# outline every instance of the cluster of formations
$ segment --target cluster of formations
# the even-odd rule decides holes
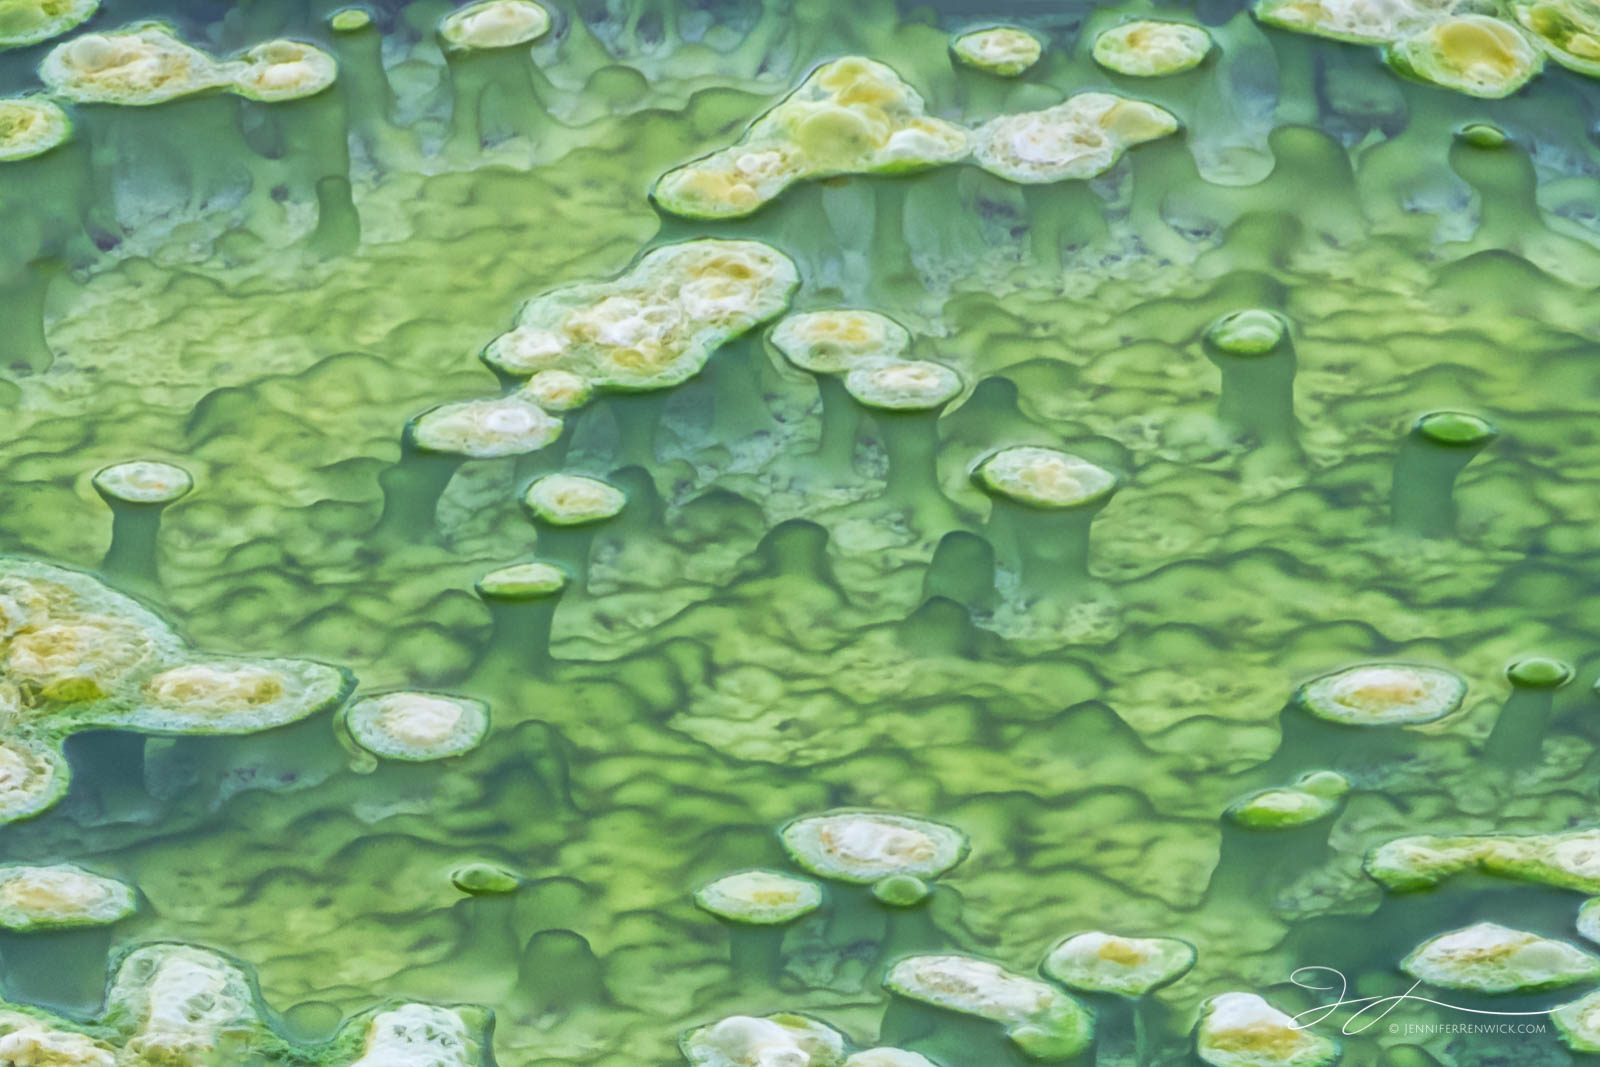
[[[1348,42],[1381,46],[1387,63],[1403,75],[1478,97],[1496,98],[1511,95],[1541,71],[1546,56],[1562,66],[1586,76],[1600,76],[1600,9],[1588,0],[1514,0],[1504,5],[1478,5],[1447,0],[1402,0],[1394,4],[1327,3],[1316,0],[1259,0],[1254,9],[1262,21],[1282,28]]]
[[[794,819],[780,830],[782,845],[802,873],[765,869],[734,871],[700,888],[695,903],[727,924],[733,980],[746,992],[778,991],[785,962],[784,931],[817,911],[827,916],[827,936],[851,940],[851,926],[888,922],[871,969],[891,997],[876,1047],[853,1051],[842,1033],[821,1020],[793,1013],[730,1017],[684,1033],[683,1054],[699,1067],[753,1067],[764,1064],[908,1067],[967,1061],[973,1049],[1005,1049],[1045,1062],[1070,1061],[1092,1045],[1160,1043],[1170,1024],[1166,1008],[1148,995],[1182,978],[1197,960],[1194,947],[1176,938],[1087,931],[1066,936],[1038,965],[1043,981],[973,955],[928,950],[944,943],[931,912],[936,880],[967,857],[968,838],[956,828],[915,816],[875,811],[839,810]],[[67,787],[59,740],[74,730],[94,728],[133,733],[242,733],[271,728],[345,703],[354,683],[344,671],[304,661],[215,659],[191,651],[150,611],[79,572],[9,559],[4,571],[6,729],[0,745],[7,820],[37,813]],[[207,949],[162,943],[137,946],[120,958],[99,1024],[80,1024],[17,1005],[0,1018],[0,1048],[23,1064],[199,1063],[220,1050],[332,1065],[478,1064],[489,1039],[487,1013],[417,1003],[376,1009],[348,1025],[328,1044],[301,1048],[265,1026],[254,985],[238,964]],[[1207,896],[1218,903],[1247,898],[1263,868],[1240,841],[1265,842],[1278,869],[1304,869],[1327,853],[1327,828],[1352,788],[1352,765],[1412,747],[1412,728],[1437,722],[1462,708],[1467,683],[1448,669],[1372,662],[1307,681],[1285,711],[1283,745],[1261,775],[1298,771],[1294,782],[1249,793],[1226,810],[1223,852]],[[1466,870],[1600,895],[1600,831],[1581,830],[1533,836],[1407,837],[1377,847],[1365,859],[1370,876],[1395,893],[1430,887]],[[1406,973],[1434,987],[1488,994],[1526,993],[1600,979],[1600,957],[1566,942],[1488,921],[1429,937],[1399,964]],[[487,707],[442,694],[385,693],[344,706],[339,721],[361,745],[383,759],[420,760],[460,755],[481,740],[488,728]],[[1338,1062],[1340,1047],[1253,993],[1228,991],[1204,1002],[1195,1031],[1196,1054],[1212,1067],[1307,1067]],[[40,936],[71,927],[107,927],[132,914],[139,900],[133,887],[70,865],[0,868],[0,928]],[[1519,765],[1536,753],[1554,692],[1574,679],[1572,667],[1531,656],[1508,669],[1515,691],[1485,746],[1491,761]],[[509,607],[542,602],[562,587],[564,572],[536,562],[485,575],[479,592]],[[1551,1012],[1570,1047],[1600,1050],[1600,992]],[[185,479],[112,469],[98,479],[110,500],[159,497],[188,488]],[[496,868],[476,864],[454,873],[455,887],[471,895],[512,893],[520,879]],[[1592,901],[1578,912],[1578,933],[1600,942],[1600,908]]]
[[[817,376],[822,403],[822,460],[851,452],[866,408],[889,454],[890,488],[917,527],[933,535],[956,526],[931,466],[938,415],[965,387],[953,368],[910,357],[906,328],[869,309],[833,309],[784,315],[800,279],[788,257],[757,241],[697,239],[652,250],[619,278],[560,287],[530,300],[482,356],[508,387],[503,396],[435,407],[407,425],[401,462],[385,475],[383,529],[407,538],[428,536],[439,495],[465,460],[519,456],[542,558],[487,573],[476,588],[497,616],[494,654],[537,666],[554,596],[582,581],[594,525],[620,515],[628,495],[603,481],[560,471],[568,418],[581,418],[597,392],[628,401],[623,453],[648,461],[661,392],[692,378],[726,341],[775,318],[770,343],[794,366]],[[412,760],[458,756],[483,740],[490,723],[484,704],[447,694],[379,693],[345,705],[355,682],[345,671],[308,661],[208,657],[189,648],[152,612],[79,573],[18,560],[3,568],[5,734],[0,739],[0,809],[7,820],[42,812],[68,788],[62,741],[76,730],[163,734],[256,732],[341,706],[343,728],[377,757]],[[1035,1059],[1071,1059],[1095,1041],[1095,1025],[1153,1010],[1146,995],[1184,976],[1196,951],[1179,939],[1084,932],[1065,938],[1039,964],[1046,982],[972,956],[916,953],[917,911],[968,846],[959,831],[912,816],[836,811],[795,820],[781,835],[797,865],[829,886],[784,871],[737,871],[702,888],[696,902],[728,923],[735,974],[755,984],[775,981],[784,927],[819,909],[884,908],[904,917],[905,953],[882,960],[881,984],[895,997],[880,1040],[909,1044],[929,1030],[916,1011],[956,1013],[981,1024],[954,1039],[981,1045],[988,1030]],[[824,64],[731,146],[663,175],[652,195],[662,210],[697,220],[745,217],[797,182],[847,174],[891,174],[964,161],[1025,185],[1104,174],[1127,148],[1177,131],[1177,119],[1159,107],[1107,93],[1081,93],[1048,110],[1001,116],[973,129],[925,114],[922,99],[886,65],[855,57]],[[182,1063],[264,1050],[287,1061],[377,1067],[400,1063],[477,1064],[488,1049],[484,1014],[415,1003],[376,1009],[322,1049],[295,1048],[263,1023],[252,981],[236,963],[201,948],[160,944],[139,947],[120,960],[101,1023],[84,1027],[19,1006],[0,1016],[0,1053],[19,1063]],[[1600,71],[1600,21],[1577,3],[1513,4],[1516,22],[1429,5],[1261,3],[1260,18],[1287,28],[1379,44],[1400,71],[1478,96],[1510,93],[1538,71],[1540,51],[1586,75]],[[1325,767],[1353,748],[1349,727],[1391,732],[1440,719],[1460,707],[1465,683],[1441,668],[1377,663],[1310,682],[1295,705],[1328,731],[1290,730],[1274,769],[1299,776],[1243,797],[1224,817],[1239,833],[1280,835],[1287,851],[1326,849],[1326,828],[1351,789],[1350,777]],[[47,56],[40,75],[56,97],[77,104],[144,105],[229,91],[266,103],[315,97],[335,82],[336,58],[301,42],[274,40],[227,61],[205,55],[162,26],[147,25],[70,40]],[[1087,573],[1089,522],[1118,485],[1114,471],[1053,448],[1005,447],[973,459],[973,478],[995,501],[986,531],[993,553],[1033,595],[1071,594]],[[1373,851],[1366,868],[1395,891],[1422,888],[1464,869],[1600,893],[1595,831],[1536,837],[1405,838]],[[1518,993],[1600,978],[1600,959],[1576,947],[1489,922],[1428,939],[1401,962],[1405,972],[1441,988]],[[804,1015],[726,1018],[683,1035],[683,1054],[701,1067],[923,1067],[941,1056],[888,1046],[852,1051],[840,1031]],[[1396,461],[1392,507],[1397,528],[1436,537],[1453,529],[1452,481],[1496,433],[1476,415],[1438,411],[1419,420]],[[1293,348],[1279,316],[1248,309],[1217,322],[1205,342],[1224,373],[1223,418],[1292,447],[1293,419],[1247,399],[1292,382]],[[1339,1048],[1251,993],[1211,997],[1196,1028],[1197,1055],[1215,1067],[1304,1067],[1335,1062]],[[492,97],[517,84],[530,136],[540,129],[525,59],[492,67],[463,57],[522,47],[548,30],[548,14],[526,0],[488,0],[452,15],[440,28],[463,100]],[[0,926],[23,931],[117,921],[136,905],[132,889],[73,867],[0,871]],[[94,481],[116,514],[107,574],[151,575],[161,510],[191,488],[186,472],[143,461],[106,469]],[[1105,32],[1093,52],[1106,68],[1134,76],[1179,73],[1202,62],[1212,43],[1199,26],[1141,20]],[[1553,690],[1573,680],[1564,664],[1533,658],[1511,668],[1514,693],[1486,746],[1493,760],[1515,766],[1536,757]],[[58,103],[40,96],[0,102],[0,160],[40,156],[68,139],[72,124]],[[1004,77],[1022,73],[1041,55],[1042,42],[1026,32],[997,27],[952,42],[959,61]],[[46,41],[89,18],[93,6],[54,6],[31,27],[0,23],[0,46]],[[1600,1052],[1600,993],[1552,1013],[1572,1049]],[[349,223],[345,159],[310,172],[330,235]],[[463,892],[504,891],[503,871],[462,872]],[[366,14],[339,13],[332,28],[356,41],[372,30]],[[478,108],[464,106],[457,134],[478,141]],[[1577,930],[1600,935],[1600,909],[1584,908]],[[1216,892],[1233,874],[1226,842]]]
[[[211,950],[175,943],[153,943],[137,947],[120,958],[99,1020],[83,1024],[23,1005],[0,1005],[0,1059],[9,1064],[63,1067],[129,1067],[234,1063],[314,1064],[329,1067],[478,1067],[489,1050],[492,1019],[482,1010],[411,1003],[381,1005],[348,1022],[331,1041],[312,1046],[298,1045],[275,1032],[262,1017],[258,990],[250,973],[239,963]],[[23,894],[34,914],[77,905],[107,908],[104,899],[128,894],[127,888],[66,867],[0,872],[0,895],[6,896],[8,913],[17,907],[10,898]],[[63,911],[57,925],[96,920],[83,911]]]
[[[1135,1062],[1149,1062],[1146,1048],[1168,1025],[1162,1008],[1146,995],[1181,979],[1197,960],[1194,947],[1184,940],[1089,931],[1065,937],[1037,967],[1045,982],[977,957],[919,952],[921,925],[905,917],[930,899],[930,881],[964,859],[968,842],[956,829],[919,818],[874,812],[839,811],[796,819],[780,831],[784,847],[797,865],[830,886],[780,870],[745,870],[718,879],[701,888],[696,903],[729,924],[733,967],[744,989],[767,988],[777,979],[784,928],[825,907],[830,927],[873,905],[892,914],[875,972],[893,999],[880,1027],[880,1040],[917,1044],[919,1051],[880,1047],[847,1055],[845,1038],[822,1021],[795,1013],[731,1017],[685,1034],[682,1051],[698,1067],[744,1067],[778,1060],[793,1064],[919,1067],[946,1051],[958,1062],[986,1047],[1004,1039],[1030,1060],[1069,1061],[1097,1040],[1103,1045],[1136,1035]],[[1399,752],[1407,728],[1438,721],[1460,709],[1467,684],[1448,669],[1378,662],[1345,669],[1305,683],[1286,710],[1284,747],[1268,767],[1370,757],[1375,749]],[[1591,829],[1526,836],[1402,837],[1371,850],[1363,866],[1374,880],[1395,893],[1426,889],[1466,870],[1586,893],[1600,892],[1600,832]],[[1207,894],[1209,904],[1251,899],[1265,870],[1299,871],[1327,859],[1327,829],[1353,787],[1350,778],[1336,770],[1308,770],[1290,785],[1261,789],[1226,810],[1223,852]],[[1600,956],[1564,941],[1486,921],[1429,937],[1398,963],[1402,972],[1434,988],[1491,995],[1528,994],[1600,979]],[[1195,1054],[1212,1067],[1325,1067],[1341,1060],[1341,1046],[1251,992],[1212,995],[1202,1006],[1195,1032]],[[1550,693],[1573,680],[1570,666],[1532,656],[1508,670],[1518,695],[1544,698],[1507,708],[1487,745],[1492,760],[1524,759],[1530,739],[1536,748]],[[1551,1017],[1570,1049],[1585,1053],[1600,1051],[1600,991],[1550,1010]],[[1600,944],[1600,899],[1577,910],[1577,933]],[[980,1021],[991,1029],[951,1027],[950,1013]],[[1237,846],[1250,837],[1264,847],[1253,856]],[[945,1013],[935,1023],[916,1015],[923,1008]]]
[[[997,118],[974,130],[924,114],[921,98],[885,66],[853,56],[818,67],[782,104],[752,123],[739,143],[668,174],[657,188],[656,201],[668,211],[693,217],[732,217],[750,213],[794,181],[831,175],[902,172],[968,159],[1014,182],[1040,182],[1092,176],[1107,169],[1124,148],[1175,130],[1176,120],[1159,108],[1103,93],[1083,93],[1052,109]],[[222,61],[184,42],[170,27],[153,21],[79,37],[52,49],[38,70],[49,93],[0,100],[0,162],[38,156],[67,140],[73,124],[57,102],[143,107],[225,91],[268,103],[315,97],[333,85],[343,60],[364,84],[346,100],[359,139],[393,142],[370,14],[355,6],[333,12],[328,26],[348,42],[337,57],[305,42],[275,38]],[[1452,0],[1412,0],[1380,5],[1354,1],[1259,0],[1254,11],[1268,25],[1344,41],[1382,45],[1389,64],[1408,76],[1472,95],[1495,97],[1511,94],[1539,72],[1546,55],[1581,75],[1600,75],[1600,12],[1583,0],[1513,0],[1502,17]],[[548,12],[532,0],[480,0],[446,16],[437,27],[457,90],[451,140],[477,141],[487,113],[533,139],[548,131],[550,122],[536,90],[545,80],[525,57],[509,54],[543,37],[552,26]],[[1138,78],[1182,73],[1200,64],[1213,47],[1210,35],[1197,24],[1137,18],[1105,30],[1093,42],[1092,57],[1106,69]],[[1038,62],[1045,44],[1027,30],[1001,26],[964,33],[950,43],[956,61],[999,77],[1016,77]],[[19,0],[7,4],[0,27],[0,50],[37,44],[71,32],[97,12],[93,0]],[[342,190],[318,189],[322,210],[341,217],[327,229],[350,225],[347,181]],[[347,176],[334,167],[318,177],[336,183]]]
[[[142,763],[141,749],[107,737],[241,735],[276,729],[340,707],[342,727],[367,752],[385,759],[424,761],[459,755],[474,748],[489,731],[488,709],[480,702],[450,695],[403,691],[368,695],[345,706],[356,684],[349,671],[313,661],[209,655],[190,647],[166,622],[141,604],[81,572],[16,558],[0,561],[0,621],[4,671],[0,693],[0,822],[34,817],[57,803],[68,791],[71,771],[62,746],[72,734],[87,733],[102,742],[78,747],[79,766],[89,766],[87,787],[96,789],[100,769],[111,779]],[[159,506],[145,502],[131,505],[135,510]]]

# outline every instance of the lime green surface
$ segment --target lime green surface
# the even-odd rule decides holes
[[[492,730],[465,756],[419,765],[375,760],[338,733],[331,713],[242,738],[78,733],[65,743],[75,776],[59,805],[0,831],[0,862],[79,864],[138,887],[141,910],[112,928],[0,937],[5,998],[69,1013],[118,1048],[121,1032],[99,1015],[111,957],[155,941],[206,946],[258,977],[271,1032],[226,1063],[356,1063],[367,1013],[410,1002],[490,1008],[501,1066],[673,1064],[681,1034],[728,1017],[800,1012],[842,1032],[850,1049],[901,1046],[946,1067],[1022,1063],[1003,1026],[888,996],[882,976],[909,955],[973,956],[1030,979],[1051,947],[1078,930],[1195,944],[1194,970],[1135,1005],[1095,1005],[1098,1055],[1185,1057],[1207,998],[1248,992],[1291,1014],[1333,999],[1289,984],[1296,967],[1338,967],[1359,996],[1403,993],[1402,956],[1431,937],[1483,921],[1568,940],[1581,895],[1473,860],[1429,889],[1389,892],[1362,870],[1363,856],[1398,837],[1550,834],[1596,825],[1600,403],[1600,231],[1590,127],[1600,85],[1554,64],[1509,98],[1484,100],[1396,77],[1372,50],[1274,29],[1231,7],[901,13],[890,5],[550,5],[554,28],[530,47],[444,59],[434,31],[450,6],[422,0],[335,35],[323,7],[261,1],[181,14],[182,37],[228,57],[279,36],[315,43],[340,59],[332,90],[280,104],[212,94],[143,108],[71,105],[74,139],[47,154],[0,165],[0,553],[105,575],[209,656],[312,660],[352,671],[360,694],[415,688],[485,701]],[[400,439],[417,413],[509,390],[478,357],[531,296],[622,275],[651,247],[703,237],[763,241],[793,260],[801,281],[788,310],[874,309],[911,331],[909,357],[950,367],[964,391],[941,415],[879,413],[786,361],[759,328],[728,342],[687,382],[652,394],[596,396],[540,452],[433,466]],[[705,222],[658,214],[647,195],[660,174],[727,147],[823,61],[855,54],[886,64],[942,119],[972,127],[1094,90],[1148,100],[1182,123],[1092,180],[1018,186],[961,161],[920,173],[799,182],[747,218]],[[908,908],[863,886],[829,882],[821,909],[783,928],[734,929],[694,906],[695,890],[736,870],[794,868],[777,833],[791,819],[838,808],[874,809],[954,826],[971,852]],[[1373,661],[1444,666],[1468,682],[1461,708],[1422,727],[1352,727],[1312,719],[1291,698],[1311,678]],[[1095,514],[994,513],[971,468],[1013,445],[1063,450],[1116,474],[1119,489]],[[1338,1034],[1340,1016],[1318,1026],[1354,1065],[1428,1063],[1387,1045],[1421,1044],[1439,1065],[1564,1062],[1558,1035]],[[1203,65],[1163,79],[1127,79],[1093,63],[1094,33],[1134,17],[1203,23],[1215,45]],[[1352,783],[1335,817],[1264,835],[1228,823],[1231,802],[1323,769]],[[602,478],[627,494],[622,513],[595,527],[535,530],[520,502],[530,481],[558,470]],[[196,487],[161,512],[113,513],[90,479],[131,458],[180,464]],[[1007,81],[953,63],[951,36],[1003,21],[1047,40],[1040,63]],[[481,599],[473,584],[503,566],[558,564],[569,580],[558,599]],[[1267,354],[1238,359],[1204,342],[1224,315],[1276,315],[1288,330]],[[1411,429],[1428,412],[1466,412],[1499,430],[1483,448],[1429,448]],[[1572,665],[1578,685],[1514,691],[1506,667],[1539,656]],[[4,95],[36,91],[40,47],[0,55]],[[1499,1005],[1537,1011],[1586,994],[1582,985]],[[1411,1004],[1396,1021],[1458,1022],[1447,1010]],[[86,28],[176,14],[142,4]]]

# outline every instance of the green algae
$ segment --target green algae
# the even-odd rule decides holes
[[[645,196],[654,177],[728,144],[819,64],[846,53],[883,61],[951,124],[1034,111],[1103,85],[1074,26],[985,11],[1051,37],[1052,48],[1017,84],[947,66],[966,15],[907,17],[871,6],[805,21],[773,8],[705,13],[617,3],[559,10],[516,74],[544,73],[533,94],[565,129],[545,140],[510,135],[494,88],[484,138],[447,147],[453,94],[435,40],[440,6],[384,10],[349,39],[382,46],[375,75],[345,58],[328,99],[365,101],[349,172],[361,232],[332,253],[298,244],[318,209],[301,188],[275,201],[277,147],[252,117],[217,195],[183,197],[129,156],[112,168],[119,207],[87,217],[67,191],[105,116],[80,108],[75,139],[15,166],[29,203],[1,189],[11,431],[5,444],[8,550],[87,569],[104,557],[109,515],[88,473],[132,455],[163,456],[193,472],[199,489],[164,514],[143,594],[207,648],[345,663],[373,687],[463,692],[496,708],[490,739],[455,763],[360,772],[321,717],[286,737],[141,741],[139,803],[101,811],[117,780],[78,772],[60,807],[14,832],[18,859],[74,861],[136,881],[153,906],[109,934],[211,944],[258,965],[270,1006],[360,1060],[374,998],[475,999],[496,1009],[498,1063],[668,1063],[678,1034],[737,1013],[806,1012],[847,1036],[844,1048],[893,1043],[946,1067],[998,1046],[941,1014],[880,1038],[878,971],[904,952],[975,954],[1025,973],[1066,930],[1100,928],[1185,937],[1203,948],[1195,973],[1160,994],[1176,1010],[1148,1039],[1171,1056],[1208,993],[1252,988],[1293,1013],[1273,984],[1308,962],[1388,974],[1405,945],[1501,911],[1466,877],[1421,898],[1462,918],[1420,927],[1359,873],[1361,853],[1402,835],[1543,834],[1591,821],[1592,591],[1594,445],[1586,429],[1593,270],[1584,84],[1553,69],[1507,100],[1483,101],[1388,76],[1374,57],[1211,11],[1114,9],[1113,17],[1195,20],[1219,45],[1201,67],[1133,90],[1184,124],[1092,178],[1031,197],[970,167],[798,184],[738,224],[657,219]],[[705,237],[760,240],[797,264],[796,309],[871,308],[910,328],[908,357],[943,363],[979,390],[936,419],[928,470],[962,528],[925,535],[889,493],[884,442],[865,416],[821,453],[820,392],[745,337],[720,345],[649,413],[598,390],[571,409],[561,439],[527,457],[462,461],[415,539],[374,536],[380,478],[407,417],[497,390],[471,354],[496,337],[525,295],[622,274],[653,246]],[[1444,666],[1470,684],[1461,706],[1377,756],[1305,865],[1245,854],[1243,895],[1197,912],[1229,802],[1323,764],[1310,752],[1261,774],[1296,684],[1343,664]],[[771,830],[798,813],[838,806],[902,812],[961,827],[973,853],[904,913],[850,884],[779,940],[770,992],[734,992],[727,931],[692,907],[693,889],[729,872],[786,863]],[[968,474],[980,457],[1021,445],[1062,450],[1119,475],[1080,580],[1043,597]],[[649,495],[594,533],[581,581],[507,628],[473,584],[506,562],[545,555],[518,505],[529,481],[557,469],[615,482],[622,431],[650,421]],[[1452,476],[1449,536],[1394,537],[1390,477],[1410,421],[1426,410],[1476,411],[1503,430],[1497,446]],[[1557,691],[1533,756],[1492,766],[1477,753],[1506,702],[1505,665],[1532,649],[1573,665],[1582,684]],[[1206,328],[1245,307],[1289,322],[1295,361],[1289,381],[1242,382],[1208,359]],[[275,38],[324,40],[270,3],[182,35],[223,57]],[[1410,1061],[1372,1035],[1347,1038],[1350,1062],[1468,1064],[1474,1050],[1432,1036]],[[462,897],[449,875],[478,857],[525,878],[505,896]],[[1478,1040],[1479,1060],[1554,1053],[1553,1036]],[[430,1015],[417,1024],[477,1063],[488,1038]],[[1505,142],[1492,149],[1454,140],[1456,130],[1492,120]],[[8,996],[28,1000],[38,985],[8,955]],[[161,107],[151,117],[176,136],[201,115]],[[1129,1019],[1102,1012],[1103,1040],[1126,1042]],[[1295,449],[1269,448],[1259,427],[1291,427]],[[792,540],[766,535],[795,517],[814,524]],[[23,92],[39,54],[15,53]]]

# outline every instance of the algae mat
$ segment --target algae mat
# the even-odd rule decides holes
[[[1395,1066],[1577,1063],[1600,1047],[1592,895],[1600,895],[1595,619],[1600,617],[1600,150],[1592,4],[947,5],[444,2],[0,3],[0,467],[0,808],[0,1064],[630,1065],[1365,1064]]]

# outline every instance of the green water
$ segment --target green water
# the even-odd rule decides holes
[[[680,1033],[731,1015],[803,1011],[861,1046],[898,1043],[949,1067],[1025,1062],[992,1025],[912,1007],[882,991],[883,970],[907,952],[965,952],[1032,976],[1052,944],[1082,929],[1186,938],[1199,948],[1194,970],[1140,1007],[1145,1053],[1190,1064],[1198,1006],[1217,992],[1257,992],[1290,1013],[1324,1002],[1289,982],[1298,966],[1338,967],[1361,997],[1405,992],[1399,960],[1424,938],[1485,919],[1572,942],[1581,893],[1473,875],[1420,894],[1387,894],[1360,869],[1367,850],[1407,834],[1552,832],[1596,823],[1600,345],[1600,84],[1552,65],[1516,96],[1484,101],[1401,79],[1371,49],[1270,30],[1231,6],[899,10],[885,3],[551,5],[558,27],[532,48],[538,123],[490,89],[475,133],[451,126],[453,87],[431,29],[450,6],[428,0],[378,11],[379,34],[334,40],[315,1],[113,6],[85,30],[158,15],[218,56],[280,34],[339,50],[336,89],[278,110],[225,95],[142,109],[78,106],[76,139],[36,160],[0,164],[0,347],[7,432],[0,436],[0,551],[91,571],[107,559],[113,516],[88,479],[109,462],[165,458],[194,474],[196,490],[163,512],[151,555],[127,547],[112,579],[208,652],[316,659],[350,669],[363,692],[427,688],[486,700],[493,726],[483,746],[449,762],[379,765],[339,737],[329,713],[255,736],[152,738],[82,733],[67,743],[78,780],[47,814],[0,828],[0,862],[75,862],[138,886],[142,909],[106,931],[0,936],[4,996],[86,1019],[98,1014],[110,957],[152,940],[203,944],[248,964],[277,1032],[313,1044],[376,1003],[415,1000],[492,1008],[494,1060],[504,1066],[675,1064]],[[779,359],[758,328],[720,348],[701,375],[666,393],[603,396],[568,420],[564,459],[468,460],[448,480],[433,527],[375,528],[406,420],[428,407],[500,391],[478,354],[534,293],[618,274],[649,247],[702,236],[761,239],[791,256],[802,279],[791,308],[872,307],[911,329],[913,355],[952,366],[972,389],[934,421],[936,442],[889,475],[886,422],[836,396],[825,424],[816,380]],[[925,96],[930,114],[974,122],[1100,88],[1162,104],[1184,123],[1092,181],[1018,187],[969,165],[797,185],[750,219],[703,223],[657,214],[646,195],[661,172],[726,144],[823,60],[856,53],[886,62]],[[829,882],[823,909],[762,945],[694,907],[696,888],[739,868],[794,869],[776,833],[790,818],[842,806],[932,817],[968,834],[972,850],[918,910],[887,910],[863,888]],[[1088,533],[1086,571],[1064,581],[1027,546],[1075,536],[1037,515],[1002,523],[968,472],[989,451],[1018,443],[1064,448],[1123,479]],[[1315,732],[1290,697],[1307,678],[1376,659],[1448,665],[1470,685],[1461,711],[1414,730]],[[1412,1003],[1344,1044],[1346,1065],[1566,1064],[1556,1033],[1455,1035],[1451,1010]],[[1149,12],[1206,24],[1218,47],[1197,70],[1160,80],[1108,74],[1088,59],[1095,27]],[[548,554],[588,573],[556,606],[547,656],[528,617],[498,635],[472,584],[490,569]],[[517,497],[546,468],[604,476],[631,494],[623,515],[584,538],[537,537]],[[1224,828],[1223,809],[1244,794],[1328,767],[1354,784],[1334,820],[1279,837]],[[950,35],[1001,20],[1030,27],[1048,42],[1041,64],[1012,83],[951,65]],[[1532,724],[1493,760],[1483,746],[1512,692],[1505,665],[1533,652],[1575,665],[1575,683],[1514,712]],[[1262,361],[1229,360],[1201,344],[1216,318],[1252,306],[1283,316],[1290,343]],[[1407,437],[1417,416],[1441,408],[1483,414],[1501,435],[1463,466]],[[1101,1039],[1080,1063],[1135,1063],[1132,1009],[1093,996]],[[473,861],[509,868],[524,880],[511,896],[465,896],[450,873]],[[44,45],[0,53],[0,89],[32,91]],[[1541,1011],[1588,988],[1523,997],[1433,996],[1495,1011]],[[1510,141],[1486,148],[1455,137],[1469,122],[1494,123]],[[292,1062],[259,1052],[182,1063]]]

